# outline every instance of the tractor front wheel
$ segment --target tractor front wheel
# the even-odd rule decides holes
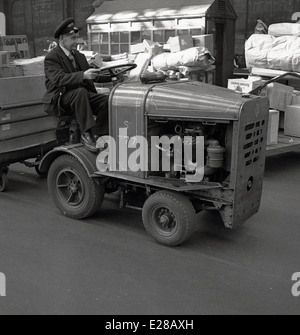
[[[143,209],[143,220],[146,231],[160,244],[172,247],[178,246],[188,240],[195,230],[197,222],[197,219],[194,207],[187,197],[179,193],[168,191],[159,191],[150,197],[146,202]]]

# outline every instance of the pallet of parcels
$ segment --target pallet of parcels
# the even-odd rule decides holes
[[[166,44],[162,44],[145,39],[142,43],[131,45],[130,49],[130,53],[126,53],[119,55],[112,56],[108,59],[102,59],[102,67],[123,64],[129,64],[134,63],[138,66],[128,74],[128,80],[134,81],[138,80],[143,73],[147,72],[162,72],[171,79],[191,78],[192,74],[198,74],[202,72],[211,72],[215,70],[213,52],[213,48],[214,42],[213,35],[207,35],[193,36],[187,35],[185,36],[171,37]],[[85,52],[87,58],[92,66],[99,67],[99,55],[93,55]]]
[[[215,60],[213,56],[213,35],[206,35],[196,36],[187,35],[183,36],[170,37],[167,43],[163,45],[158,43],[147,40],[144,40],[143,43],[131,46],[131,54],[137,54],[136,62],[138,65],[139,70],[135,70],[135,79],[145,71],[156,72],[162,72],[171,79],[176,80],[187,78],[198,80],[198,74],[202,72],[207,72],[215,70],[214,64]],[[195,73],[197,78],[194,77]]]

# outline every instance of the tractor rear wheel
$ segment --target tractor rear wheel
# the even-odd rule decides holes
[[[92,216],[101,206],[103,202],[105,193],[105,187],[102,185],[98,185],[88,174],[84,167],[75,157],[68,155],[64,155],[57,158],[53,163],[49,171],[48,180],[48,187],[52,199],[57,208],[66,216],[75,219],[83,219]]]

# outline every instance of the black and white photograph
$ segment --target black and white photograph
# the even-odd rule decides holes
[[[101,315],[100,331],[104,333],[147,333],[182,332],[190,335],[201,331],[200,317],[223,315],[300,315],[300,0],[0,0],[0,315]]]

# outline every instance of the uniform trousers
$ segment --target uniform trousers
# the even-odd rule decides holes
[[[76,89],[67,91],[62,97],[60,104],[63,110],[61,116],[76,116],[81,132],[84,133],[90,131],[92,132],[92,135],[107,135],[109,131],[108,126],[108,103],[109,97],[105,95],[98,94],[88,91],[85,87],[81,87]]]

